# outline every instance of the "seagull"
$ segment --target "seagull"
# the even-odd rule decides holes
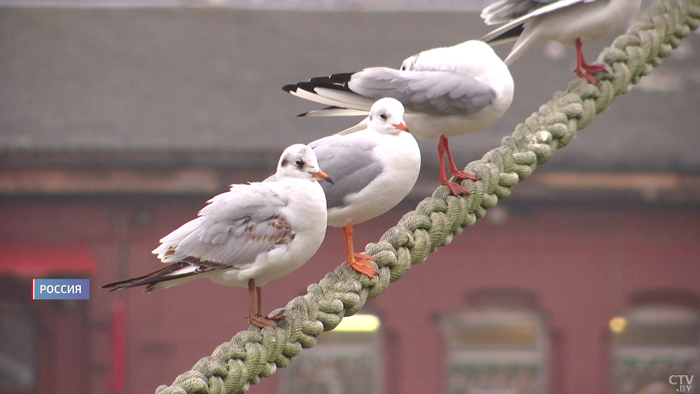
[[[347,264],[356,271],[371,278],[378,274],[368,261],[377,261],[373,257],[360,253],[354,253],[353,240],[353,225],[372,219],[390,210],[405,198],[414,186],[420,172],[421,158],[419,146],[403,119],[404,107],[400,102],[392,98],[382,98],[371,106],[366,128],[351,134],[336,134],[308,143],[317,156],[319,164],[334,180],[334,184],[326,183],[321,185],[326,195],[328,211],[328,225],[343,228],[346,246]],[[265,180],[270,181],[274,180],[274,175]]]
[[[467,179],[480,180],[472,175],[458,170],[454,162],[448,143],[448,137],[476,132],[492,124],[502,116],[511,104],[514,86],[512,77],[507,67],[489,45],[481,41],[472,40],[450,47],[434,48],[407,58],[399,70],[383,67],[367,68],[359,72],[336,74],[286,86],[282,89],[295,96],[330,106],[320,110],[305,113],[298,116],[341,116],[366,115],[374,101],[383,97],[391,97],[401,102],[406,109],[405,120],[413,136],[422,140],[439,139],[438,151],[441,162],[440,183],[447,186],[454,195],[469,193],[458,184],[447,180],[445,170],[442,163],[446,154],[451,173],[459,180]],[[367,118],[357,125],[342,131],[341,134],[349,134],[366,128],[368,123]]]
[[[484,9],[481,15],[487,25],[505,24],[484,36],[481,40],[494,45],[516,41],[513,48],[505,61],[507,65],[511,64],[531,48],[548,41],[553,40],[565,45],[576,47],[576,67],[574,71],[579,77],[585,78],[592,84],[597,85],[597,79],[593,76],[599,72],[610,73],[604,65],[593,65],[586,63],[582,50],[582,45],[599,39],[623,27],[634,15],[640,7],[642,0],[501,0]]]
[[[161,290],[199,278],[207,278],[216,283],[232,286],[249,287],[249,310],[248,319],[251,324],[262,328],[277,325],[272,320],[280,320],[280,317],[265,318],[262,312],[262,286],[268,282],[288,274],[302,266],[314,255],[325,237],[327,219],[326,200],[318,179],[333,182],[320,168],[312,149],[301,143],[286,148],[279,159],[276,175],[279,182],[267,183],[233,184],[229,191],[213,197],[199,213],[197,218],[186,223],[160,240],[161,245],[152,251],[167,266],[154,272],[138,277],[104,285],[112,291],[137,286],[146,285],[146,293]],[[257,312],[253,308],[257,291]]]

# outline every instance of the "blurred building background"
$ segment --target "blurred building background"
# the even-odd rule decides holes
[[[229,184],[262,179],[274,171],[279,152],[292,143],[311,141],[354,124],[358,119],[298,119],[295,115],[317,107],[283,93],[280,86],[312,77],[376,66],[397,67],[405,57],[429,48],[452,45],[487,33],[477,13],[488,2],[366,1],[283,2],[229,1],[1,1],[0,5],[0,393],[148,393],[171,381],[246,326],[246,291],[198,281],[151,295],[135,289],[105,295],[99,285],[158,269],[160,263],[150,253],[162,236],[193,217],[209,197],[226,190]],[[323,335],[316,347],[304,352],[286,369],[250,389],[252,393],[480,393],[623,394],[676,392],[671,375],[694,375],[693,393],[700,387],[700,53],[700,35],[693,33],[662,65],[618,101],[489,214],[365,306],[371,325]],[[552,44],[531,51],[511,67],[517,89],[512,109],[497,124],[477,134],[451,139],[453,151],[462,165],[480,157],[573,78],[574,50]],[[343,261],[342,231],[331,228],[319,253],[299,271],[266,286],[266,310],[281,307]],[[386,216],[356,227],[356,244],[372,242],[435,188],[438,171],[435,141],[422,142],[423,172],[409,199]],[[90,278],[90,301],[31,301],[31,278]],[[591,60],[613,37],[583,49]]]

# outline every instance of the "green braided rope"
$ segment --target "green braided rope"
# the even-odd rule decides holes
[[[377,258],[379,276],[371,279],[355,272],[344,263],[319,282],[308,287],[308,293],[289,302],[286,307],[286,317],[277,328],[260,329],[252,327],[235,335],[232,340],[221,345],[210,356],[203,358],[188,371],[176,378],[172,385],[158,387],[156,394],[182,394],[189,393],[218,394],[247,392],[250,386],[275,373],[277,367],[286,367],[303,348],[313,347],[319,335],[336,327],[344,317],[357,313],[368,299],[383,293],[390,283],[403,277],[413,265],[424,261],[430,253],[447,244],[466,227],[471,226],[501,199],[509,197],[512,187],[530,176],[537,166],[549,160],[556,149],[566,146],[579,130],[591,123],[595,115],[606,109],[616,97],[624,93],[655,67],[679,45],[681,40],[700,25],[700,0],[663,0],[599,55],[598,61],[607,65],[612,75],[599,74],[600,84],[595,86],[580,78],[571,83],[567,91],[555,93],[553,100],[544,105],[523,123],[518,125],[512,136],[504,138],[501,146],[486,153],[482,159],[469,164],[465,170],[482,178],[479,182],[464,181],[461,185],[469,191],[469,197],[453,197],[445,186],[441,186],[429,197],[420,202],[415,210],[408,213],[376,243],[368,244],[365,252]]]

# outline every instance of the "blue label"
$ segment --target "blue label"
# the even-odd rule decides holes
[[[32,299],[39,300],[86,300],[90,298],[90,292],[89,279],[33,279]]]

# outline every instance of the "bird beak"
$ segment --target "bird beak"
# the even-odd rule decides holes
[[[318,179],[323,180],[332,184],[334,184],[333,180],[326,174],[322,171],[318,171],[320,172],[312,173],[312,175],[313,177]]]
[[[403,122],[395,125],[392,125],[397,129],[402,131],[409,132],[410,134],[410,132],[407,125]]]

